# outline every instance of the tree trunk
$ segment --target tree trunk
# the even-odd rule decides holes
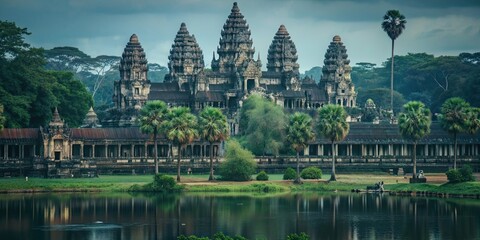
[[[415,179],[417,178],[416,163],[416,148],[417,142],[414,142],[413,147],[413,178]]]
[[[158,157],[157,144],[158,146],[157,135],[157,129],[154,129],[154,154],[155,170],[155,174],[159,174],[159,170]]]
[[[178,147],[177,162],[177,182],[180,182],[181,181],[180,176],[180,169],[181,153],[182,147],[179,143]]]
[[[213,143],[210,143],[210,172],[209,181],[213,181],[214,180],[213,167]]]
[[[392,117],[392,119],[394,115],[393,112],[393,91],[394,73],[394,39],[392,39],[392,44],[391,61],[391,90],[390,97],[391,97],[390,101]]]
[[[455,131],[454,136],[454,169],[457,169],[456,163],[457,161],[457,134]]]
[[[332,141],[332,169],[331,176],[329,181],[336,181],[335,166],[335,148],[334,141]]]
[[[296,151],[296,177],[294,181],[295,184],[299,184],[302,183],[300,176],[299,165],[299,151]]]

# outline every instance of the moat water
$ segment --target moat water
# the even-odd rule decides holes
[[[480,200],[470,199],[451,199],[412,197],[403,197],[374,194],[327,194],[307,193],[303,194],[245,195],[192,194],[170,195],[143,195],[92,193],[57,193],[53,194],[0,194],[0,239],[175,239],[180,235],[211,236],[217,232],[222,232],[229,235],[241,235],[249,239],[285,239],[288,234],[305,232],[313,239],[480,239]]]

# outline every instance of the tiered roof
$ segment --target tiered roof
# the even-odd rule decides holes
[[[136,34],[133,34],[130,39],[126,46],[122,55],[122,58],[120,62],[120,80],[146,80],[147,64],[146,56],[144,50],[141,45]],[[144,73],[146,74],[139,74]]]
[[[269,72],[276,72],[291,71],[298,72],[299,66],[297,62],[298,57],[296,48],[287,30],[284,25],[281,25],[276,33],[268,51],[268,59],[267,68]]]
[[[197,73],[203,69],[204,65],[203,54],[194,36],[189,34],[185,23],[181,23],[180,29],[178,31],[171,49],[170,51],[169,62],[168,66],[171,74],[181,73],[182,74],[193,74]]]
[[[215,53],[212,62],[212,70],[216,72],[232,72],[241,67],[245,63],[254,58],[255,49],[252,47],[253,43],[252,39],[250,38],[251,34],[249,27],[240,11],[236,2],[234,2],[233,6],[221,33],[221,37],[217,51],[219,58],[217,61],[215,58]]]

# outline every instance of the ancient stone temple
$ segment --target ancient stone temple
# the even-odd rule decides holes
[[[205,66],[202,51],[194,36],[190,34],[185,23],[181,23],[172,45],[168,59],[169,72],[162,83],[150,83],[147,78],[145,55],[136,35],[132,36],[124,51],[120,69],[121,79],[115,83],[114,103],[116,108],[109,120],[103,123],[104,126],[128,126],[135,125],[135,117],[138,109],[148,100],[163,100],[170,106],[188,106],[194,111],[199,111],[207,106],[222,108],[234,125],[233,117],[244,101],[253,92],[261,94],[287,109],[298,111],[312,111],[328,103],[333,103],[348,107],[356,106],[356,94],[350,76],[351,70],[346,49],[339,36],[335,36],[326,52],[323,71],[324,76],[319,84],[308,78],[300,79],[297,49],[285,25],[280,25],[268,49],[266,71],[262,71],[262,64],[259,53],[255,58],[255,50],[249,25],[235,2],[221,31],[219,44],[211,62],[212,71],[204,71]]]
[[[330,44],[325,55],[324,66],[322,69],[321,87],[325,89],[328,97],[328,103],[332,103],[347,107],[356,107],[356,94],[353,83],[350,76],[351,69],[345,47],[341,41],[340,36],[336,35]]]
[[[106,125],[111,126],[130,126],[134,124],[138,112],[145,103],[147,101],[150,90],[150,82],[147,77],[147,62],[145,53],[138,39],[137,35],[133,34],[130,39],[125,48],[120,63],[119,72],[120,70],[120,80],[114,82],[114,90],[113,101],[115,105],[115,109],[110,114],[110,118],[106,121]]]

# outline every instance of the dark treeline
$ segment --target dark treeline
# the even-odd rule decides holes
[[[398,113],[405,102],[414,100],[423,102],[434,113],[438,113],[443,102],[450,97],[459,96],[463,98],[474,106],[478,107],[480,103],[480,70],[480,52],[475,53],[462,53],[457,56],[443,56],[435,57],[432,55],[424,53],[410,53],[404,56],[395,56],[394,87],[395,91],[394,96],[394,112]],[[358,92],[357,103],[358,107],[363,107],[367,99],[372,99],[378,108],[389,109],[390,93],[390,67],[391,63],[390,59],[380,66],[376,66],[376,64],[364,62],[358,63],[352,67],[351,76]],[[315,67],[310,70],[306,71],[305,75],[312,77],[318,82],[321,76],[321,67]]]
[[[80,125],[89,107],[93,105],[92,97],[87,91],[84,84],[74,78],[74,74],[70,72],[48,70],[44,67],[46,63],[43,49],[32,47],[24,41],[24,36],[30,34],[27,29],[18,27],[12,22],[4,21],[0,21],[0,104],[4,106],[5,127],[12,128],[44,126],[51,118],[53,110],[56,106],[62,114],[62,116],[69,125],[74,127]]]

